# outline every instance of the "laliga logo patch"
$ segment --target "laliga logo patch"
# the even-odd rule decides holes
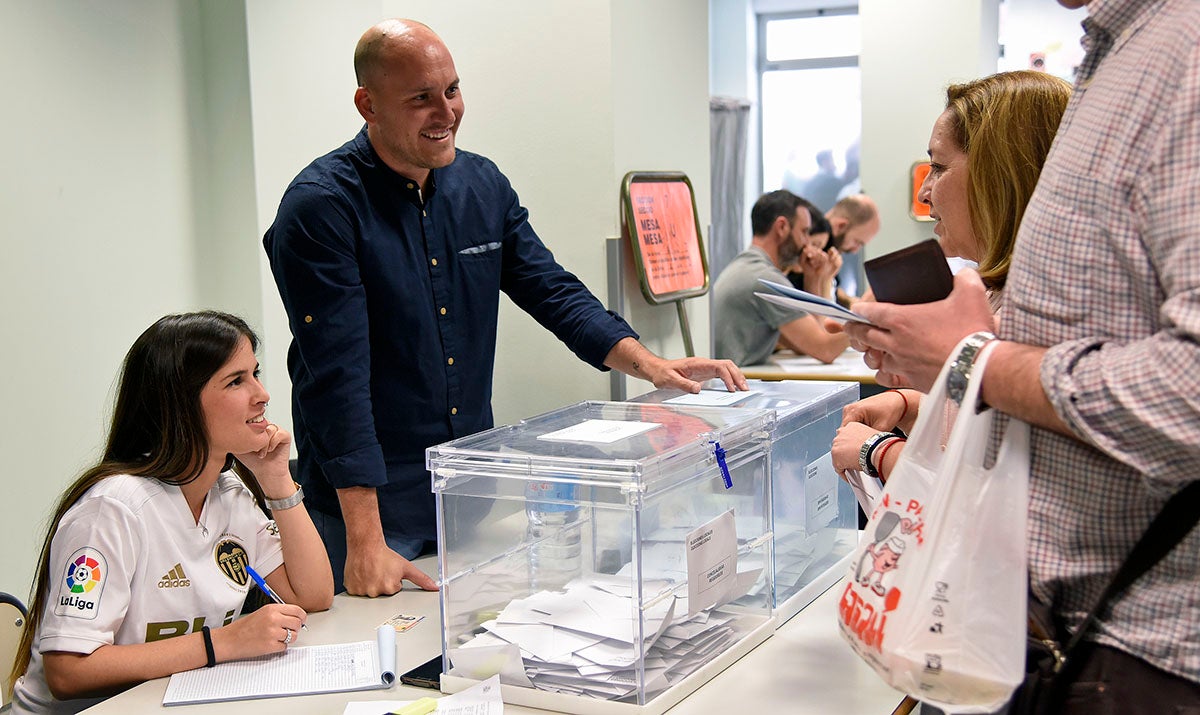
[[[91,620],[95,618],[103,588],[107,565],[105,557],[97,549],[85,547],[75,551],[68,560],[55,609],[56,615],[69,616]]]
[[[214,550],[214,558],[221,572],[232,582],[238,586],[244,586],[249,578],[246,569],[249,562],[247,553],[242,545],[233,538],[224,538],[216,546]]]

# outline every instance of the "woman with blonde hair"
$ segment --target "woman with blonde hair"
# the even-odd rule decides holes
[[[949,86],[946,107],[934,124],[929,142],[930,171],[917,194],[936,222],[934,230],[945,254],[975,265],[988,291],[993,312],[999,312],[1017,233],[1026,206],[1033,193],[1071,93],[1071,86],[1064,80],[1042,72],[1018,71],[995,74],[972,82]],[[878,437],[880,432],[909,430],[914,426],[922,394],[914,390],[891,390],[844,407],[842,424],[833,443],[833,463],[839,472],[851,469],[886,478],[904,448],[902,435]],[[868,440],[873,445],[863,452]]]
[[[41,553],[29,614],[13,670],[15,713],[71,713],[141,682],[200,667],[282,651],[298,640],[308,611],[329,608],[334,594],[328,557],[288,470],[291,436],[264,418],[268,395],[258,379],[257,338],[242,319],[218,312],[164,316],[141,334],[125,358],[106,448],[100,462],[80,476],[61,497]],[[239,619],[248,590],[255,587],[249,569],[256,570],[285,603],[271,603]]]

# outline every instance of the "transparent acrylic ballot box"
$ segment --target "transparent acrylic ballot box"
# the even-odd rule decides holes
[[[751,396],[738,398],[746,393],[728,393],[718,381],[710,381],[699,395],[686,395],[678,390],[656,390],[631,400],[636,403],[671,404],[682,402],[726,402],[730,408],[776,411],[777,417],[772,439],[772,529],[774,540],[774,609],[779,626],[806,606],[846,572],[848,556],[858,541],[858,505],[851,488],[837,476],[830,460],[830,447],[841,420],[842,408],[859,398],[859,384],[851,382],[785,380],[776,382],[750,380]]]
[[[499,671],[506,702],[572,713],[662,713],[773,633],[768,440],[776,419],[774,412],[611,402],[584,402],[428,449],[427,459],[436,498],[444,655],[442,690],[455,693]]]

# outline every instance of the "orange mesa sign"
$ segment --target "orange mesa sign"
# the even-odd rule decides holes
[[[708,273],[692,186],[685,174],[678,172],[631,172],[624,177],[622,199],[624,217],[643,294],[650,303],[659,304],[705,294],[708,288]]]
[[[918,198],[920,190],[931,169],[930,161],[918,161],[913,164],[911,168],[910,186],[911,192],[911,202],[909,212],[910,217],[918,221],[932,221],[929,206],[921,202]]]

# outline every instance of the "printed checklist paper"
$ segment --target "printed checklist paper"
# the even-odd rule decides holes
[[[212,668],[202,668],[171,675],[163,700],[164,706],[337,692],[388,688],[395,680],[395,629],[388,624],[376,629],[376,640],[341,644],[293,647],[283,652],[240,661],[222,663]]]

